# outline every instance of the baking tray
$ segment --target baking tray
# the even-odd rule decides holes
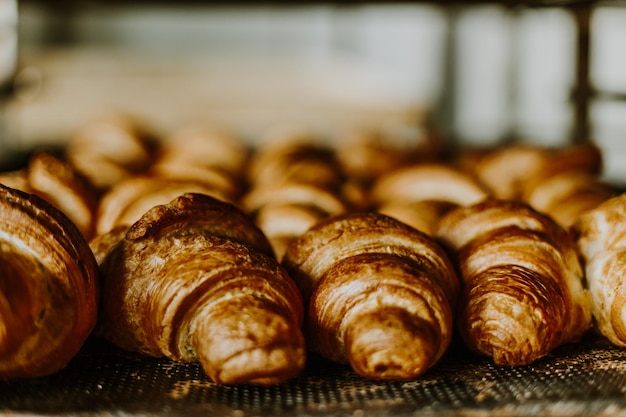
[[[457,340],[437,365],[419,378],[407,381],[374,381],[357,376],[348,366],[335,364],[312,354],[301,376],[277,386],[220,385],[210,382],[198,363],[178,363],[165,359],[151,358],[118,349],[99,339],[91,338],[67,368],[50,377],[12,382],[0,382],[0,415],[147,416],[228,416],[232,417],[295,416],[494,416],[626,416],[626,350],[614,346],[604,339],[592,334],[587,336],[579,343],[562,346],[549,356],[529,366],[514,367],[496,366],[489,359],[472,355]]]

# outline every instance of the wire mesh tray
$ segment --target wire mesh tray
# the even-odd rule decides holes
[[[311,356],[304,372],[297,378],[281,385],[266,387],[241,385],[237,386],[218,385],[209,381],[198,363],[178,363],[163,359],[150,358],[117,349],[99,340],[90,340],[67,368],[52,376],[34,380],[0,382],[0,415],[108,415],[229,416],[233,417],[260,416],[396,416],[524,416],[529,415],[570,416],[607,416],[626,415],[626,352],[595,336],[589,336],[580,343],[560,347],[551,355],[529,366],[511,368],[496,366],[488,359],[474,356],[458,343],[454,343],[444,358],[433,368],[419,379],[408,381],[373,381],[359,377],[347,366],[333,364],[316,356]]]

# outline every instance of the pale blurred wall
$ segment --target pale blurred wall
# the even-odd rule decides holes
[[[322,4],[296,7],[162,7],[116,6],[93,12],[88,10],[50,22],[50,16],[39,8],[21,8],[21,66],[30,70],[31,88],[26,88],[16,108],[17,130],[26,146],[53,136],[65,137],[73,127],[104,108],[118,108],[139,114],[164,130],[177,124],[201,120],[246,126],[253,130],[283,119],[321,126],[345,120],[353,123],[416,120],[423,109],[437,111],[447,104],[444,129],[470,144],[491,144],[513,134],[525,140],[557,145],[569,140],[573,123],[570,101],[575,75],[575,26],[571,14],[558,8],[523,8],[507,9],[495,6],[477,6],[448,9],[426,4],[397,4],[339,7]],[[603,90],[626,92],[626,9],[604,6],[592,15],[592,83]],[[626,104],[609,100],[593,104],[593,139],[607,149],[607,177],[626,178],[626,170],[620,162],[626,152]],[[49,27],[64,28],[69,24],[75,43],[51,47],[45,43]],[[452,105],[440,100],[442,93],[454,97]],[[445,62],[449,57],[456,66],[447,72]]]

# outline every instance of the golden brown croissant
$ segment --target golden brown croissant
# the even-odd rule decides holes
[[[153,206],[167,203],[182,194],[189,192],[207,194],[222,200],[229,200],[223,190],[206,183],[185,179],[170,179],[162,177],[146,176],[135,176],[115,184],[101,197],[96,213],[95,228],[97,234],[103,234],[120,225],[131,225]]]
[[[393,171],[379,178],[371,188],[371,200],[378,204],[393,202],[410,202],[428,200],[446,201],[461,205],[470,205],[486,199],[489,195],[487,191],[471,177],[449,165],[442,163],[427,163],[422,164],[416,164]]]
[[[393,171],[412,164],[438,160],[444,152],[443,140],[430,133],[398,124],[397,129],[371,128],[358,127],[339,133],[335,150],[337,159],[340,163],[344,173],[353,180],[368,186],[381,176]]]
[[[177,130],[160,144],[156,158],[155,164],[180,166],[184,165],[220,171],[232,177],[236,177],[242,174],[250,155],[250,150],[239,138],[224,131],[201,126],[188,126]]]
[[[66,145],[65,155],[69,162],[99,190],[105,190],[122,179],[145,172],[152,162],[154,153],[158,140],[148,129],[137,120],[126,115],[116,114],[107,114],[90,120],[76,130]]]
[[[420,231],[432,236],[436,233],[440,219],[449,211],[458,205],[451,202],[439,200],[422,200],[413,202],[389,202],[379,206],[375,211],[395,218],[415,228]]]
[[[297,136],[296,137],[262,143],[251,156],[247,170],[248,181],[253,188],[280,185],[284,183],[298,183],[311,185],[323,188],[334,189],[338,188],[343,181],[343,173],[332,149],[312,138]]]
[[[320,220],[329,216],[341,214],[348,211],[348,206],[337,192],[311,184],[292,182],[285,182],[272,185],[263,185],[254,187],[245,194],[240,202],[242,209],[250,215],[272,243],[276,256],[280,261],[289,242],[299,236],[310,227]]]
[[[454,253],[463,284],[459,307],[458,328],[463,339],[473,351],[492,357],[496,364],[517,365],[528,364],[546,355],[558,345],[578,340],[590,325],[590,301],[588,292],[583,288],[583,274],[573,240],[570,235],[550,218],[519,202],[496,200],[489,200],[472,206],[455,208],[442,218],[436,237]]]
[[[67,161],[51,153],[42,151],[34,154],[30,157],[25,168],[16,171],[1,173],[0,178],[0,183],[12,188],[37,195],[63,212],[79,229],[86,239],[90,239],[94,232],[94,220],[98,199],[97,190]]]
[[[593,316],[598,331],[618,346],[626,347],[626,287],[624,278],[626,277],[626,227],[626,194],[621,194],[610,199],[582,215],[572,227],[574,233],[577,239],[578,248],[584,262],[587,282],[592,301]]]
[[[249,157],[249,149],[235,137],[219,131],[190,127],[176,132],[161,144],[154,162],[151,166],[150,171],[154,175],[171,179],[188,180],[204,183],[213,188],[217,188],[231,201],[237,200],[242,192],[245,184],[244,177],[246,164]]]
[[[49,153],[40,152],[32,156],[28,164],[27,172],[29,192],[35,193],[59,209],[73,221],[88,241],[94,234],[95,216],[99,198],[96,190],[89,181],[80,174],[76,168],[66,161]]]
[[[484,152],[478,153],[473,163],[465,162],[465,167],[471,171],[477,179],[489,189],[491,194],[497,198],[504,199],[523,199],[524,194],[529,194],[529,189],[553,176],[565,173],[585,173],[595,177],[602,169],[602,156],[598,147],[591,142],[560,147],[547,147],[534,144],[509,144],[494,148]]]
[[[324,144],[310,130],[274,129],[267,133],[251,156],[247,172],[249,188],[239,201],[241,208],[250,215],[272,243],[277,259],[281,260],[288,243],[322,218],[345,212],[348,208],[342,193],[344,175],[331,147]]]
[[[326,219],[311,228],[288,247],[283,264],[298,284],[308,310],[305,332],[309,348],[332,360],[350,364],[356,372],[366,377],[378,379],[397,379],[414,378],[433,366],[447,349],[451,339],[453,327],[453,309],[457,296],[459,284],[452,265],[441,248],[428,236],[390,217],[377,213],[352,213]]]
[[[0,271],[0,379],[25,378],[45,376],[56,372],[65,367],[78,352],[95,326],[97,314],[98,290],[96,261],[86,241],[74,224],[61,212],[39,197],[0,185]]]
[[[458,205],[470,205],[488,198],[488,193],[481,185],[470,176],[445,163],[423,163],[412,165],[392,171],[378,178],[373,184],[370,195],[372,203],[377,211],[394,217],[430,235],[434,233],[440,218],[451,208]]]
[[[605,183],[596,175],[581,171],[567,171],[544,178],[536,178],[532,183],[527,185],[525,194],[521,198],[538,211],[549,215],[563,227],[567,229],[571,227],[578,218],[587,211],[594,208],[615,194],[615,190],[610,185]]]
[[[298,374],[305,364],[305,346],[301,328],[303,312],[301,297],[293,281],[272,255],[272,250],[266,238],[244,213],[229,204],[203,194],[184,194],[167,204],[153,207],[126,231],[119,227],[91,242],[92,249],[99,260],[103,284],[102,304],[98,333],[123,348],[154,356],[162,356],[181,361],[200,361],[209,378],[218,383],[247,383],[270,384],[281,382]]]

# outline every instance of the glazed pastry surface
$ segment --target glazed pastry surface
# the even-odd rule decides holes
[[[98,282],[96,261],[86,241],[78,229],[64,214],[42,199],[34,195],[0,185],[0,378],[5,379],[40,377],[50,375],[65,367],[78,352],[95,326],[98,306]]]
[[[200,194],[184,194],[165,205],[155,206],[128,229],[118,228],[111,232],[122,239],[102,237],[92,242],[103,276],[103,305],[98,329],[99,333],[120,347],[154,356],[163,356],[182,361],[199,360],[207,374],[213,381],[226,384],[239,383],[274,384],[293,377],[303,368],[306,355],[302,332],[303,308],[300,295],[293,281],[275,259],[270,244],[262,233],[243,212],[228,203]]]
[[[311,228],[288,247],[283,263],[298,285],[308,309],[305,331],[309,348],[334,361],[349,363],[355,371],[364,376],[377,379],[404,379],[416,377],[434,365],[446,350],[452,337],[453,313],[459,288],[459,284],[452,265],[441,248],[426,235],[390,217],[377,213],[353,213],[326,219]]]
[[[591,327],[591,308],[589,294],[583,286],[583,272],[573,240],[570,235],[550,218],[519,202],[496,200],[491,200],[472,206],[455,208],[441,220],[436,236],[454,255],[463,283],[457,324],[462,338],[472,350],[491,357],[498,365],[527,365],[546,355],[554,348],[564,343],[576,341]]]

